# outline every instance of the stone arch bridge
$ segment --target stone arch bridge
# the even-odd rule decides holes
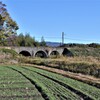
[[[53,55],[60,55],[69,56],[73,56],[73,55],[69,49],[68,48],[58,47],[9,47],[14,50],[19,54],[21,54],[25,56],[39,57],[46,58],[44,57],[49,57]]]

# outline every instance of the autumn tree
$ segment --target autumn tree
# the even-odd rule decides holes
[[[2,3],[1,1],[0,4],[0,30],[1,30],[4,23],[7,12],[6,8],[4,7],[7,5],[3,4]]]
[[[6,38],[14,34],[16,34],[16,30],[18,30],[18,26],[16,22],[14,21],[13,20],[10,16],[8,12],[7,13],[6,5],[1,2],[0,3],[0,42],[4,41]]]

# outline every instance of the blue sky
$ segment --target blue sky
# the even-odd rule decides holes
[[[65,43],[89,43],[93,42],[100,43],[100,0],[2,0],[7,6],[8,11],[13,19],[18,23],[19,27],[18,34],[21,33],[30,33],[31,36],[35,37],[36,40],[40,41],[42,36],[44,37],[45,41],[61,42],[61,33],[64,32],[65,34]]]

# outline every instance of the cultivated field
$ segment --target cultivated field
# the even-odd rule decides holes
[[[61,75],[50,72],[40,69],[34,67],[18,66],[12,66],[14,65],[8,66],[2,66],[4,65],[0,66],[0,100],[100,100],[100,89],[94,86],[90,85],[87,84],[73,79],[62,76]]]

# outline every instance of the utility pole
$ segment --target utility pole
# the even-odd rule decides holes
[[[62,46],[64,43],[64,32],[62,32]]]

